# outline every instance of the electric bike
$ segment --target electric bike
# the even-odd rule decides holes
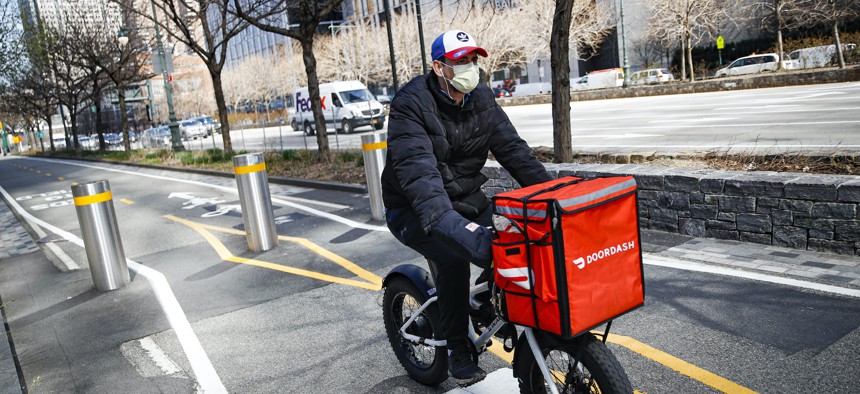
[[[501,308],[503,294],[491,283],[484,283],[471,288],[469,336],[473,345],[473,358],[477,364],[478,355],[485,351],[494,336],[501,336],[505,349],[513,351],[513,372],[522,393],[598,393],[609,394],[634,392],[623,368],[605,344],[611,325],[611,320],[602,334],[586,332],[572,338],[564,338],[554,334],[528,327],[515,326],[504,320]],[[442,337],[439,308],[432,275],[422,268],[411,264],[396,266],[383,281],[384,292],[382,302],[384,323],[389,341],[399,361],[411,378],[424,385],[437,385],[448,379],[446,342]],[[474,296],[486,292],[491,292],[492,322],[481,321],[476,330],[476,321],[481,314],[481,307],[487,306],[476,301]]]

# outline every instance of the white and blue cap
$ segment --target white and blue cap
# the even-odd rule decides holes
[[[487,57],[487,52],[483,48],[479,47],[471,36],[462,30],[450,30],[437,37],[434,41],[431,48],[431,56],[433,60],[437,60],[444,56],[450,59],[455,60],[460,58],[474,51],[483,57]]]

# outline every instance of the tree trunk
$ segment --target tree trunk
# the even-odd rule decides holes
[[[45,119],[48,127],[49,145],[51,152],[56,152],[56,149],[54,143],[53,136],[53,132],[51,120],[51,116],[49,114]]]
[[[93,98],[96,117],[95,125],[98,138],[99,146],[99,151],[104,151],[106,148],[103,133],[102,127],[101,104],[101,99],[100,92],[96,92]],[[94,89],[98,89],[95,83],[94,85]]]
[[[221,75],[210,72],[213,83],[213,87],[219,118],[221,125],[221,130],[224,152],[232,152],[233,150],[230,135],[230,127],[222,82]]]
[[[569,39],[573,2],[568,0],[557,0],[553,21],[550,43],[551,52],[552,101],[554,162],[572,162],[572,133],[570,119],[570,87],[569,76],[570,72],[569,55]]]
[[[319,162],[328,162],[331,158],[331,153],[329,147],[326,128],[326,124],[321,103],[318,77],[316,71],[316,61],[313,52],[313,34],[308,34],[301,42],[303,53],[303,60],[305,65],[312,112],[314,114],[316,135],[318,147]]]
[[[694,73],[694,68],[692,54],[692,44],[691,35],[687,33],[686,37],[687,57],[689,66],[690,78],[690,82],[695,82]]]
[[[839,35],[838,22],[834,22],[833,27],[834,38],[836,50],[837,57],[840,70],[845,68],[845,63],[843,49],[841,45],[841,41]]]
[[[782,31],[781,29],[777,31],[778,35],[778,57],[779,61],[777,63],[777,70],[782,70],[783,68],[783,61],[784,55],[783,40]]]
[[[130,141],[128,120],[127,119],[126,112],[127,108],[124,93],[124,87],[121,83],[117,88],[118,90],[118,97],[121,115],[121,134],[123,138],[124,150],[129,151],[131,150]]]
[[[77,115],[76,111],[70,109],[69,113],[70,121],[71,125],[70,125],[74,143],[74,149],[79,152],[81,149],[80,143],[78,139],[77,120]]]
[[[680,64],[681,62],[681,80],[685,80],[687,79],[686,68],[686,53],[685,42],[682,36],[681,39],[681,52],[682,58]]]

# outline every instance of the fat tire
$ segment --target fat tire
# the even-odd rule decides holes
[[[436,347],[431,351],[434,355],[432,362],[426,366],[418,364],[410,352],[410,347],[414,344],[402,338],[399,330],[406,319],[402,317],[402,303],[405,296],[413,298],[420,307],[428,299],[427,295],[422,293],[411,281],[404,277],[398,277],[392,279],[385,289],[383,299],[383,317],[387,335],[393,351],[400,363],[411,378],[420,383],[431,386],[437,385],[448,379],[447,362],[447,349],[443,346]],[[441,335],[440,313],[437,304],[432,304],[421,314],[425,316],[434,339],[438,339]]]
[[[570,340],[549,341],[545,339],[538,338],[538,342],[541,348],[541,352],[545,357],[553,350],[564,352],[570,355],[572,359],[581,352],[580,364],[589,372],[597,387],[584,392],[581,387],[571,387],[559,392],[566,393],[628,394],[633,392],[631,384],[623,368],[607,346],[593,335],[589,333]],[[519,363],[515,364],[514,376],[518,378],[521,393],[534,394],[543,394],[548,392],[545,382],[534,358],[530,346],[517,347],[517,352],[524,352]]]

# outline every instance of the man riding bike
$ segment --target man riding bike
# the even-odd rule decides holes
[[[487,270],[491,261],[491,203],[480,187],[488,178],[481,173],[489,153],[524,187],[553,179],[518,134],[505,113],[496,102],[492,89],[479,82],[478,56],[487,57],[487,52],[476,44],[473,38],[461,30],[451,30],[439,36],[432,44],[433,71],[415,78],[397,92],[392,101],[389,119],[387,162],[382,175],[383,197],[388,228],[398,240],[426,257],[434,273],[444,335],[447,341],[449,374],[462,385],[470,385],[483,379],[487,374],[474,362],[468,338],[470,262]]]

